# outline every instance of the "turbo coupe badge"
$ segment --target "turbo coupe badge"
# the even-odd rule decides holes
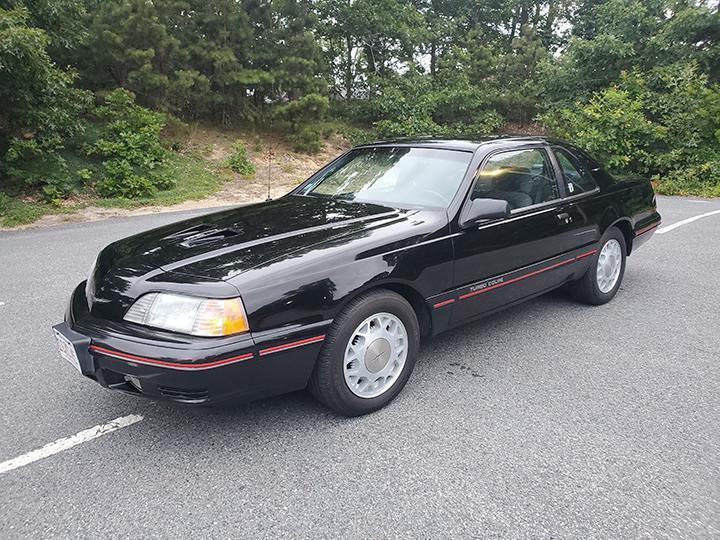
[[[473,292],[480,290],[486,289],[487,287],[491,287],[504,282],[504,277],[500,277],[482,283],[477,285],[472,286],[470,289]]]

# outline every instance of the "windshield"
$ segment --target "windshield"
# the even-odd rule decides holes
[[[359,148],[350,152],[317,178],[301,189],[300,194],[352,201],[384,204],[392,206],[413,207],[447,208],[458,189],[472,157],[472,153],[467,152],[437,149],[396,147]]]

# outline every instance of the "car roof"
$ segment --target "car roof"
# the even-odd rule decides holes
[[[386,140],[376,141],[359,145],[355,148],[394,146],[417,147],[435,148],[450,150],[470,151],[473,152],[484,146],[500,146],[509,147],[532,143],[544,144],[548,143],[565,144],[561,141],[557,141],[540,136],[524,136],[498,135],[468,139],[436,138],[401,138]]]

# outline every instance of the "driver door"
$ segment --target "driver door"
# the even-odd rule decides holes
[[[479,168],[469,199],[492,198],[508,201],[511,209],[511,217],[476,224],[458,230],[454,242],[455,249],[454,282],[458,294],[453,313],[453,322],[458,323],[477,317],[553,287],[568,278],[562,266],[553,267],[564,249],[556,240],[567,225],[560,210],[561,199],[559,185],[546,147],[536,145],[517,149],[501,150],[490,155]]]

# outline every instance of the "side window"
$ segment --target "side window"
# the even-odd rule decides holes
[[[527,149],[503,152],[493,155],[478,174],[471,195],[471,199],[488,198],[506,200],[512,210],[559,199],[558,189],[547,154],[542,149]]]
[[[595,189],[597,185],[591,174],[581,163],[581,162],[568,152],[559,148],[553,148],[563,174],[566,190],[569,196],[575,195]]]

